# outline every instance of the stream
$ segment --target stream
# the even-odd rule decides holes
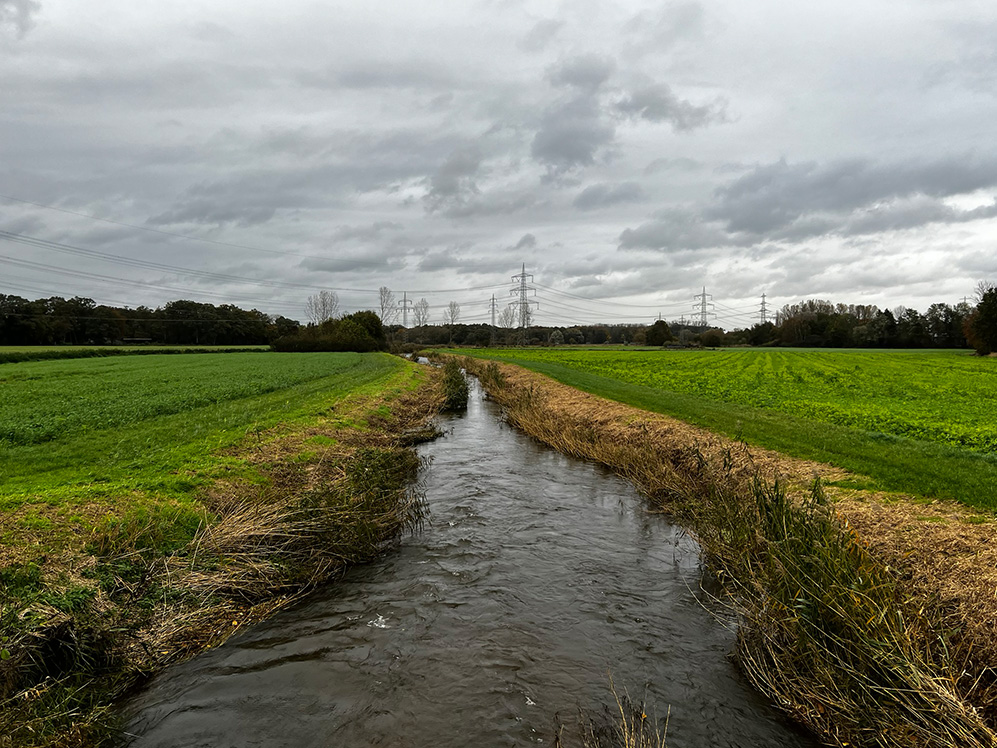
[[[269,620],[243,630],[220,647],[162,673],[126,707],[132,748],[389,746],[410,747],[553,745],[559,721],[565,725],[565,747],[581,713],[595,717],[617,708],[611,688],[646,704],[648,718],[668,723],[668,745],[679,747],[815,746],[754,693],[727,658],[735,640],[732,625],[704,602],[697,544],[664,517],[647,512],[632,486],[606,469],[556,453],[501,422],[499,410],[473,385],[468,414],[442,419],[447,435],[418,449],[431,462],[421,476],[430,510],[426,526],[375,562],[351,570],[341,580]]]

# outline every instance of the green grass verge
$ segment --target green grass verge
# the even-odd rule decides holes
[[[568,362],[532,360],[529,351],[455,351],[455,353],[518,364],[576,388],[649,411],[670,415],[728,436],[794,456],[836,465],[870,478],[850,482],[849,487],[878,489],[901,492],[932,498],[951,498],[978,509],[997,511],[997,455],[938,443],[831,423],[767,408],[623,381],[622,374],[608,376],[583,370],[584,357]],[[937,397],[944,404],[945,394],[943,390]],[[675,352],[672,356],[689,356],[683,352]],[[820,383],[811,385],[818,394]],[[665,354],[652,353],[639,355],[661,356]],[[914,364],[923,359],[907,359]]]
[[[61,525],[66,533],[85,531],[103,507],[117,515],[146,513],[166,501],[179,513],[198,488],[221,474],[246,473],[246,463],[226,454],[227,448],[263,437],[263,432],[280,424],[288,427],[325,417],[347,396],[374,396],[402,382],[410,365],[387,354],[320,354],[228,353],[222,355],[174,356],[56,361],[9,365],[0,378],[0,395],[4,402],[0,426],[0,512],[19,512],[16,521],[6,523],[0,542],[17,545],[36,533],[51,538]]]

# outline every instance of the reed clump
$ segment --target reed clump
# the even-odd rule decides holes
[[[583,748],[666,748],[668,716],[662,725],[647,704],[646,699],[634,700],[625,689],[621,695],[610,680],[610,690],[614,699],[613,706],[605,706],[601,712],[589,713],[579,710],[576,721],[565,723],[559,715],[555,715],[555,736],[553,742],[554,748],[569,748],[576,746]]]
[[[509,422],[565,453],[607,464],[639,486],[652,502],[676,515],[699,539],[709,567],[722,584],[723,600],[739,619],[735,657],[753,684],[778,706],[831,745],[863,746],[980,747],[997,745],[997,737],[968,699],[984,673],[966,673],[972,653],[960,649],[958,632],[942,608],[901,581],[897,572],[868,551],[856,534],[836,516],[817,480],[804,490],[761,476],[747,450],[727,444],[670,445],[649,440],[637,423],[624,430],[586,418],[562,406],[536,376],[498,387],[488,384],[494,375],[481,378],[490,395],[503,405]],[[485,364],[467,363],[470,372],[483,372]]]
[[[457,360],[452,357],[447,357],[443,364],[444,411],[459,412],[467,409],[469,389],[465,374]]]

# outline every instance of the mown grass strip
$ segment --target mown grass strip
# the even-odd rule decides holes
[[[961,450],[954,447],[820,422],[764,408],[714,401],[702,397],[633,384],[584,371],[565,364],[519,358],[508,353],[497,356],[485,351],[460,351],[466,355],[513,363],[543,374],[572,387],[643,409],[672,416],[736,439],[794,456],[835,465],[869,478],[869,482],[852,483],[850,487],[888,490],[932,498],[951,498],[978,510],[997,511],[997,455]]]

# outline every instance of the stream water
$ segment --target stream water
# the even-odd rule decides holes
[[[649,718],[668,719],[668,744],[680,747],[814,746],[814,742],[788,726],[744,681],[726,658],[734,638],[730,625],[712,614],[699,601],[701,572],[696,544],[663,517],[646,512],[633,488],[601,467],[566,457],[538,444],[500,421],[497,408],[474,387],[468,414],[446,420],[448,435],[419,449],[433,461],[422,477],[431,515],[425,528],[376,562],[351,570],[343,579],[303,603],[231,638],[226,644],[165,672],[128,706],[133,748],[389,746],[411,747],[552,745],[558,721],[577,725],[579,712],[597,715],[617,706],[609,685],[647,703]]]

